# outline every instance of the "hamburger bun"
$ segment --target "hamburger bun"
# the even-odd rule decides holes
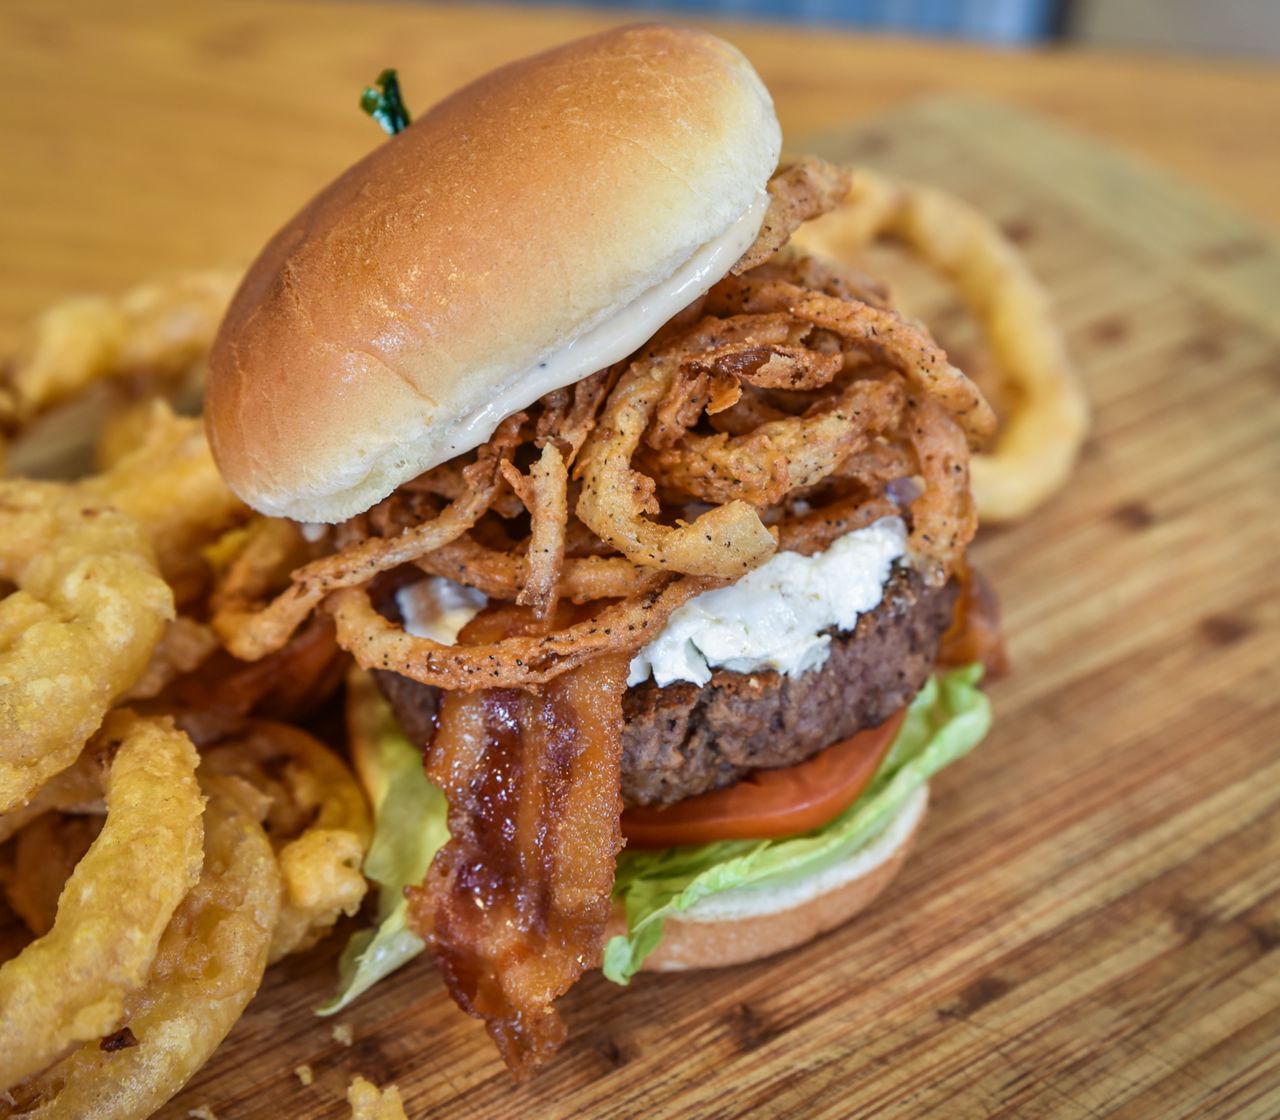
[[[606,32],[500,68],[447,98],[327,186],[269,242],[240,284],[213,347],[205,405],[208,435],[220,469],[234,491],[258,511],[305,521],[337,522],[366,509],[411,477],[484,441],[503,417],[626,356],[678,310],[723,276],[755,237],[781,147],[771,97],[739,51],[704,32],[641,25]],[[682,302],[671,307],[672,284]]]
[[[927,804],[927,785],[916,791],[886,828],[872,843],[846,859],[809,876],[788,880],[782,886],[744,888],[706,897],[678,918],[666,919],[661,941],[644,962],[643,970],[670,972],[735,965],[761,959],[805,943],[846,922],[874,901],[898,872],[919,829]],[[606,938],[625,931],[625,917],[617,905]]]

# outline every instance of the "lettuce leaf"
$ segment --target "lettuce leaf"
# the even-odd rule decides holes
[[[889,753],[866,790],[846,811],[822,827],[797,837],[768,841],[732,841],[654,852],[623,852],[619,859],[614,894],[625,903],[628,933],[612,938],[605,948],[603,968],[606,978],[625,986],[660,941],[666,917],[687,911],[700,900],[723,891],[777,885],[789,879],[807,876],[865,847],[892,821],[914,791],[945,766],[966,754],[986,733],[991,722],[989,702],[977,687],[982,667],[972,666],[931,679],[914,699]]]
[[[333,998],[316,1010],[318,1014],[329,1015],[341,1010],[379,981],[423,951],[424,943],[409,927],[405,886],[420,884],[437,850],[448,840],[447,806],[442,792],[426,779],[421,752],[405,738],[388,706],[375,689],[362,689],[359,702],[365,707],[361,717],[368,722],[367,733],[360,737],[356,764],[373,806],[375,821],[374,834],[363,868],[366,877],[379,886],[377,927],[354,933],[339,961],[339,987]]]

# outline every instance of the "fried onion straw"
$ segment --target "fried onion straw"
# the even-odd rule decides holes
[[[739,498],[760,509],[777,503],[791,490],[812,486],[833,473],[847,457],[867,446],[872,437],[897,425],[905,395],[896,379],[884,381],[853,380],[833,403],[812,415],[791,416],[763,424],[742,436],[686,434],[678,444],[651,456],[657,478],[707,502],[725,502]]]
[[[995,416],[975,384],[948,362],[945,354],[927,334],[891,310],[829,296],[780,280],[755,281],[751,276],[725,279],[715,290],[715,303],[731,311],[762,312],[782,311],[845,338],[856,347],[866,349],[903,374],[911,385],[941,402],[975,442],[985,440],[995,432]]]
[[[545,683],[569,669],[607,653],[632,652],[645,644],[647,634],[659,630],[673,611],[693,596],[720,584],[713,580],[694,578],[675,579],[669,575],[638,596],[613,604],[589,619],[545,635],[513,637],[485,645],[453,646],[410,634],[378,613],[364,587],[347,588],[332,595],[324,605],[337,624],[339,644],[349,650],[363,669],[386,669],[442,689],[466,691],[496,687],[524,687]]]
[[[447,577],[478,589],[491,598],[512,601],[527,582],[527,561],[524,555],[493,549],[479,543],[469,534],[464,534],[456,540],[416,560],[414,564],[429,574]],[[661,572],[643,568],[622,557],[592,556],[564,558],[559,584],[559,594],[577,604],[600,599],[624,598],[642,592],[664,577]]]
[[[531,515],[531,529],[525,565],[525,581],[515,600],[518,605],[532,607],[538,618],[545,619],[557,601],[559,583],[564,560],[566,523],[568,519],[567,497],[568,477],[565,463],[555,442],[544,443],[540,458],[533,464],[526,478],[509,460],[501,463],[502,474]]]
[[[583,481],[575,513],[596,534],[634,562],[694,575],[733,580],[764,561],[776,550],[774,540],[751,505],[737,499],[703,513],[690,524],[670,527],[643,516],[658,512],[654,480],[631,468],[631,460],[655,410],[678,374],[680,361],[688,354],[717,344],[730,328],[720,319],[706,319],[694,331],[664,348],[648,352],[629,367],[609,397],[599,421],[583,447],[574,474]]]
[[[369,538],[346,550],[309,563],[293,573],[291,587],[261,609],[235,600],[224,604],[213,616],[212,625],[228,650],[242,660],[255,660],[281,647],[322,600],[335,591],[364,583],[377,574],[413,560],[459,537],[487,511],[503,478],[498,467],[516,441],[524,418],[522,413],[506,419],[475,463],[466,468],[469,490],[432,520],[409,529],[392,539]]]

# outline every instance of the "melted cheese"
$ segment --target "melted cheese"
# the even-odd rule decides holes
[[[441,461],[477,447],[491,436],[503,418],[528,406],[552,390],[573,384],[638,350],[665,323],[718,282],[753,243],[761,227],[769,198],[762,189],[754,203],[725,233],[703,246],[669,278],[656,284],[612,316],[510,379],[505,390],[498,391],[487,404],[451,424]]]

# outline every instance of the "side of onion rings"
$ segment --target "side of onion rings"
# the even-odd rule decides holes
[[[355,914],[368,888],[360,869],[372,832],[365,799],[357,780],[338,756],[313,737],[290,725],[265,721],[247,721],[241,731],[205,751],[200,772],[240,777],[270,798],[267,823],[278,858],[282,883],[282,902],[269,956],[271,962],[312,945],[327,933],[341,914]]]
[[[261,982],[279,906],[280,882],[271,846],[256,818],[243,785],[232,779],[211,778],[203,784],[209,800],[205,815],[204,870],[166,928],[147,983],[127,1001],[122,1014],[138,1045],[109,1054],[94,1039],[10,1091],[8,1103],[0,1103],[0,1120],[17,1115],[52,1120],[68,1117],[91,1117],[95,1120],[130,1120],[155,1113],[202,1066],[236,1022]]]
[[[103,829],[62,890],[53,928],[0,968],[0,1085],[9,1086],[44,1066],[70,1044],[102,1036],[119,1025],[125,998],[145,980],[170,917],[200,874],[203,802],[195,778],[197,755],[189,739],[166,720],[145,720],[122,710],[109,716],[100,737],[115,748],[106,786],[107,815]]]
[[[157,572],[151,547],[135,521],[68,486],[12,479],[0,482],[0,577],[19,588],[0,602],[0,632],[11,637],[0,657],[0,813],[22,805],[44,782],[73,762],[113,702],[140,676],[173,611],[173,595]]]

